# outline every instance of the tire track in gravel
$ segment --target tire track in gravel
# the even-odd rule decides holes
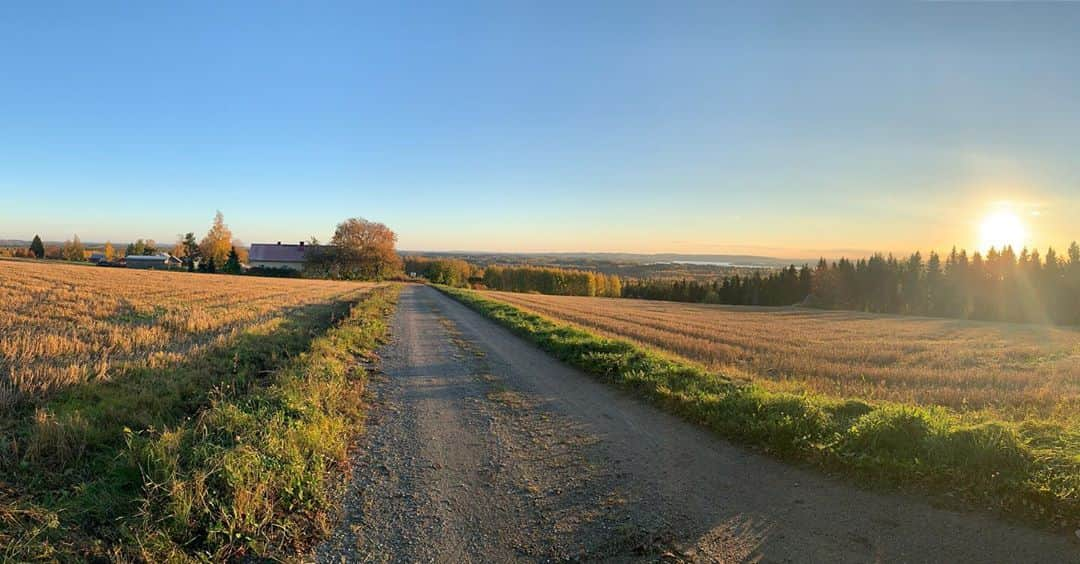
[[[726,443],[693,426],[625,396],[560,363],[520,339],[432,289],[411,285],[402,292],[389,344],[381,350],[383,374],[373,378],[367,431],[356,449],[354,473],[345,501],[343,521],[313,556],[319,562],[692,561],[719,562],[894,562],[1080,562],[1080,550],[1061,537],[1006,524],[987,517],[934,509],[923,502],[860,490],[810,471],[786,465]]]
[[[421,297],[407,291],[402,293],[391,344],[381,352],[383,372],[369,384],[375,399],[369,411],[367,435],[356,456],[354,478],[346,498],[344,523],[316,553],[316,560],[331,562],[497,562],[517,560],[565,560],[613,557],[628,549],[633,557],[656,551],[636,528],[618,488],[619,476],[598,466],[597,439],[570,419],[538,408],[536,401],[508,386],[491,369],[486,353],[462,337],[455,324],[440,313],[441,297],[430,293]]]

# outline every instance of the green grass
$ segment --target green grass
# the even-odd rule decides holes
[[[137,371],[118,381],[86,384],[66,391],[25,413],[10,414],[1,421],[0,436],[9,445],[0,460],[0,560],[80,560],[92,558],[149,560],[224,560],[249,556],[284,558],[307,546],[327,530],[341,471],[346,468],[349,439],[361,428],[364,372],[355,357],[369,354],[386,333],[386,319],[396,299],[397,288],[379,288],[353,302],[306,308],[241,335],[234,341],[173,369]]]
[[[767,391],[753,384],[738,383],[700,367],[624,341],[602,337],[466,290],[438,287],[441,291],[529,340],[561,360],[730,439],[759,448],[786,459],[802,461],[856,478],[865,483],[928,493],[947,505],[982,508],[1054,529],[1080,527],[1080,429],[1051,421],[1016,423],[966,417],[953,411],[896,404]]]

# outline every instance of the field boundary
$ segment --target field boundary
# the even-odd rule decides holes
[[[194,556],[219,561],[255,556],[261,559],[288,559],[310,548],[327,533],[345,484],[341,478],[348,472],[350,444],[362,427],[364,412],[363,396],[368,371],[362,359],[373,359],[374,349],[384,341],[400,289],[398,285],[375,288],[336,325],[312,342],[311,348],[272,376],[268,384],[243,397],[222,399],[178,429],[152,437],[129,437],[129,449],[144,478],[143,519],[136,531],[141,557],[150,561],[184,559]]]
[[[372,288],[342,304],[324,326],[305,328],[307,343],[299,350],[238,351],[229,360],[233,380],[208,390],[207,401],[169,425],[116,429],[116,438],[92,460],[80,460],[76,470],[84,473],[91,465],[97,474],[69,500],[49,498],[31,488],[24,492],[0,490],[0,560],[17,560],[221,561],[255,556],[277,560],[294,558],[326,533],[337,507],[336,496],[343,489],[351,441],[362,428],[364,409],[362,394],[375,348],[384,341],[399,289],[396,284]],[[78,507],[106,499],[115,501],[107,508],[98,508],[99,515],[87,515]],[[96,404],[67,402],[75,416]],[[57,419],[55,443],[73,421]]]
[[[571,324],[560,322],[469,290],[434,286],[445,294],[530,341],[565,362],[724,437],[786,459],[799,461],[857,478],[861,483],[933,494],[936,502],[951,506],[981,509],[1054,530],[1070,530],[1080,526],[1080,430],[1045,421],[1017,423],[992,420],[969,423],[950,410],[855,399],[836,399],[816,395],[769,391],[751,383],[739,383],[703,368],[626,341],[603,337]]]

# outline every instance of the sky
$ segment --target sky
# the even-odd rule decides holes
[[[44,0],[0,5],[0,238],[63,240],[76,233],[85,241],[174,240],[178,232],[204,233],[219,209],[237,237],[248,243],[330,238],[335,224],[353,215],[385,223],[399,234],[399,248],[412,250],[591,251],[765,254],[788,257],[979,247],[984,217],[1005,210],[1023,222],[1025,245],[1062,247],[1080,235],[1073,218],[1080,217],[1080,4],[980,4],[597,2],[59,2]]]

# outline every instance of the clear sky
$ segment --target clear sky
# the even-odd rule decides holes
[[[398,232],[404,249],[533,251],[564,250],[773,254],[787,256],[979,246],[981,218],[1005,207],[1022,220],[1027,244],[1060,246],[1080,236],[1080,5],[812,3],[550,2],[433,3],[289,2],[39,2],[4,3],[0,10],[0,238],[43,238],[126,241],[141,236],[169,242],[181,231],[205,232],[217,208],[244,242],[327,238],[338,220],[357,215],[386,223]]]

